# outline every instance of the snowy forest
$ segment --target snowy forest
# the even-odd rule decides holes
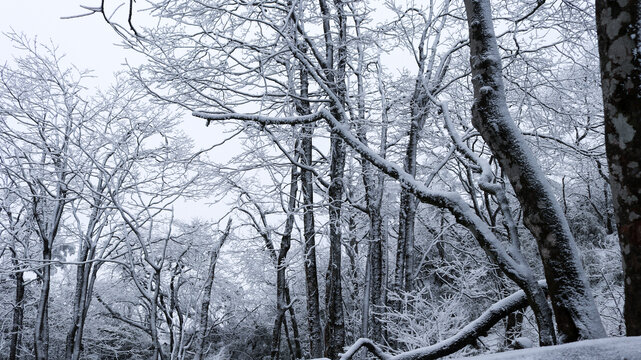
[[[80,33],[88,20],[112,34],[128,58],[107,82],[95,80],[91,63],[74,63],[65,56],[66,48],[16,27],[3,33],[6,43],[0,53],[0,359],[292,360],[296,359],[419,360],[514,354],[514,359],[549,349],[544,358],[567,358],[559,351],[594,346],[573,358],[641,360],[641,103],[641,0],[214,0],[78,1],[62,21]]]

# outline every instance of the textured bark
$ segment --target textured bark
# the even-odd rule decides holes
[[[153,290],[152,297],[147,299],[149,302],[149,327],[154,350],[152,360],[165,360],[166,356],[160,343],[158,320],[158,307],[160,300],[160,294],[161,274],[162,266],[153,266],[154,274],[149,278],[148,285],[148,289]]]
[[[310,348],[310,354],[312,358],[320,358],[323,353],[323,342],[320,315],[320,306],[317,274],[315,232],[314,207],[314,175],[311,169],[313,165],[313,140],[314,124],[303,124],[301,131],[301,152],[300,161],[307,169],[301,167],[301,187],[303,198],[303,225],[305,257],[304,262],[308,327]],[[296,101],[297,111],[300,115],[311,115],[311,109],[309,101],[309,75],[304,66],[300,65],[299,73],[300,87],[300,101]]]
[[[502,66],[494,32],[489,0],[465,0],[469,29],[472,80],[474,88],[474,103],[472,107],[472,122],[499,161],[502,170],[508,177],[523,210],[524,222],[537,241],[544,268],[559,332],[559,341],[568,342],[584,339],[604,337],[605,333],[586,277],[581,266],[579,253],[565,217],[538,163],[524,140],[520,131],[511,118],[507,107],[502,76]]]
[[[469,160],[479,167],[481,174],[478,180],[478,185],[485,193],[487,202],[489,202],[488,195],[492,195],[497,203],[503,216],[503,222],[508,234],[510,245],[507,249],[506,254],[512,260],[518,264],[520,276],[507,275],[527,293],[539,330],[539,341],[541,346],[552,345],[556,343],[552,311],[542,291],[535,282],[533,272],[521,251],[520,241],[516,222],[512,215],[512,211],[503,186],[494,182],[494,175],[490,163],[473,152],[469,148],[462,140],[454,128],[450,118],[447,103],[437,103],[442,111],[446,127],[457,149]],[[478,207],[474,206],[475,212],[479,218],[483,218]],[[471,170],[469,166],[467,173],[471,185]],[[493,219],[491,225],[496,226]],[[486,209],[490,212],[489,204]]]
[[[383,225],[381,212],[379,203],[369,200],[374,204],[368,204],[368,208],[370,213],[370,237],[371,247],[368,255],[370,264],[369,280],[371,284],[369,296],[372,307],[370,309],[379,314],[383,309],[384,304],[383,277],[382,267],[383,263],[383,249],[382,245],[383,233]],[[383,325],[379,317],[372,313],[371,332],[371,337],[376,341],[383,341]]]
[[[641,336],[641,307],[638,302],[641,297],[641,166],[641,80],[641,23],[641,4],[637,1],[612,1],[596,0],[596,9],[605,121],[605,141],[610,173],[610,182],[617,226],[623,261],[625,298],[624,313],[627,336]]]
[[[328,190],[329,212],[329,229],[330,247],[329,262],[327,272],[326,294],[327,322],[325,329],[325,356],[334,359],[343,348],[345,333],[344,326],[342,292],[341,275],[341,251],[342,245],[341,216],[344,184],[343,179],[346,153],[343,141],[337,134],[332,133],[331,145],[330,172],[331,183]]]
[[[229,220],[225,229],[222,235],[211,251],[207,277],[205,281],[205,285],[203,291],[203,297],[201,302],[200,311],[199,327],[196,336],[194,347],[195,351],[194,360],[200,360],[204,354],[203,354],[205,338],[208,330],[209,309],[211,297],[211,293],[215,272],[215,267],[220,250],[227,238],[230,232],[231,224],[231,220]]]
[[[413,266],[414,230],[416,210],[416,203],[411,192],[405,188],[402,188],[400,196],[398,238],[397,243],[394,287],[396,291],[403,290],[407,291],[412,289],[411,283],[410,274],[412,272]],[[409,137],[410,142],[408,145],[404,162],[404,169],[408,174],[416,175],[416,145],[418,142],[418,131],[416,128],[415,121],[412,121]],[[399,311],[400,303],[396,306]]]
[[[57,203],[50,222],[42,218],[38,211],[37,201],[34,201],[34,216],[38,222],[38,232],[40,236],[42,245],[42,259],[45,265],[42,268],[39,274],[40,286],[40,294],[36,316],[36,323],[34,331],[34,349],[36,360],[48,360],[49,336],[48,314],[51,278],[51,269],[52,251],[53,243],[58,231],[66,198],[66,191],[62,191],[60,184],[58,193],[61,200]]]

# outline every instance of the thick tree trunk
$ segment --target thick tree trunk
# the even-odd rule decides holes
[[[203,354],[205,339],[208,327],[209,311],[212,287],[215,274],[215,268],[219,252],[230,232],[231,224],[231,220],[229,220],[227,224],[224,232],[211,251],[208,273],[203,291],[203,297],[201,301],[199,325],[194,346],[195,351],[194,360],[200,360],[204,354]]]
[[[641,4],[638,0],[632,1],[614,1],[596,0],[597,30],[598,34],[605,122],[606,148],[610,172],[609,176],[615,210],[615,216],[623,260],[625,301],[624,312],[627,336],[641,336],[641,307],[638,302],[641,297],[641,167],[639,163],[641,159],[641,57],[639,50],[641,46]]]
[[[56,194],[56,202],[54,207],[50,214],[41,214],[42,208],[39,204],[38,198],[40,194],[32,188],[33,202],[32,213],[37,225],[37,232],[41,242],[42,248],[42,253],[43,267],[38,275],[41,282],[41,287],[35,322],[34,333],[34,355],[37,360],[48,360],[49,338],[49,333],[48,314],[51,279],[51,265],[53,244],[58,232],[66,202],[67,188],[64,184],[66,180],[66,162],[55,156],[53,160],[58,172],[58,182]],[[48,191],[43,189],[44,192]]]
[[[79,334],[79,330],[82,314],[82,308],[84,308],[84,297],[86,293],[85,274],[85,268],[90,266],[88,264],[82,264],[77,267],[76,289],[75,290],[73,308],[73,315],[72,324],[66,338],[66,343],[65,358],[69,360],[74,359],[78,359],[80,350],[76,348],[76,340]],[[86,259],[87,249],[84,248],[80,250],[79,261],[85,261]],[[73,356],[75,352],[77,355]]]
[[[472,122],[499,161],[501,168],[510,181],[524,212],[524,223],[536,238],[543,264],[559,332],[559,341],[564,342],[603,337],[605,332],[586,277],[583,271],[579,254],[565,217],[538,163],[524,140],[520,131],[512,120],[507,107],[502,76],[502,66],[494,32],[490,4],[489,0],[464,0],[468,19],[472,74],[475,101],[472,110]]]
[[[368,290],[365,296],[369,297],[368,305],[371,304],[371,308],[376,312],[381,311],[384,304],[383,289],[383,221],[381,212],[382,190],[382,183],[376,183],[375,178],[371,173],[372,169],[366,159],[361,159],[363,171],[363,180],[366,191],[366,200],[370,224],[370,228],[368,236],[369,241],[366,278]],[[371,338],[377,341],[382,341],[382,324],[379,317],[372,315],[371,330]],[[363,320],[364,324],[370,323],[365,318],[370,316],[369,311],[363,313],[364,319]],[[362,141],[367,142],[362,133]]]
[[[165,355],[162,347],[160,343],[158,320],[158,307],[160,299],[160,284],[162,267],[157,265],[153,266],[154,271],[153,275],[149,278],[148,289],[153,290],[152,297],[148,298],[149,302],[149,326],[151,338],[154,349],[152,360],[165,360]]]
[[[344,344],[345,333],[344,326],[342,293],[341,274],[342,239],[341,224],[341,215],[343,196],[343,180],[345,161],[345,151],[343,140],[336,134],[332,132],[331,147],[331,158],[330,173],[331,183],[328,190],[329,204],[329,227],[330,247],[329,262],[327,272],[326,297],[327,321],[325,329],[325,357],[336,358],[341,351]]]

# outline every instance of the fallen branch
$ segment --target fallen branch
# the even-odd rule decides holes
[[[431,360],[452,354],[471,344],[479,337],[488,331],[498,322],[511,313],[529,305],[525,294],[521,289],[513,294],[493,304],[482,314],[476,319],[467,325],[456,334],[449,338],[443,341],[433,345],[413,350],[396,355],[392,355],[385,353],[382,349],[369,339],[363,338],[358,340],[341,356],[340,360],[347,360],[351,359],[361,347],[364,347],[371,353],[381,360]],[[546,289],[546,284],[544,280],[540,280],[539,285]]]

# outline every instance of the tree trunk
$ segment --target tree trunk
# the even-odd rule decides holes
[[[288,302],[288,296],[289,292],[286,280],[286,257],[291,245],[291,238],[294,222],[294,213],[298,188],[297,180],[299,175],[296,172],[297,166],[293,165],[291,171],[290,190],[287,207],[287,218],[276,263],[277,275],[277,313],[273,330],[272,345],[271,356],[272,360],[278,360],[280,355],[280,331],[283,324],[287,327],[285,316],[287,309],[293,305]],[[302,354],[291,354],[298,357]]]
[[[539,165],[518,128],[511,118],[507,107],[502,76],[502,66],[494,32],[489,0],[465,0],[469,29],[471,64],[475,99],[472,108],[472,122],[499,161],[502,170],[508,177],[523,210],[525,224],[537,240],[559,332],[559,341],[564,342],[604,337],[605,333],[588,282],[581,265],[579,253],[565,217]]]
[[[365,159],[361,155],[360,160],[362,171],[362,179],[365,189],[365,196],[370,225],[368,236],[369,240],[367,265],[366,280],[366,285],[368,292],[365,296],[370,296],[369,302],[364,302],[363,321],[362,329],[366,337],[369,326],[370,306],[376,312],[381,311],[385,301],[383,287],[383,217],[381,213],[382,201],[384,190],[384,176]],[[358,63],[356,72],[358,93],[358,113],[357,136],[362,143],[367,144],[365,89],[363,74],[365,64],[363,47],[360,41],[357,45],[358,55]],[[371,325],[371,337],[374,341],[382,342],[382,324],[380,317],[373,315]],[[383,115],[384,121],[381,139],[381,156],[385,158],[386,146],[387,116],[385,105],[383,105]],[[354,19],[357,36],[360,36],[360,20]],[[381,84],[378,85],[382,96],[386,96]]]
[[[13,320],[11,334],[11,339],[9,356],[9,360],[17,360],[20,356],[20,346],[21,348],[24,314],[24,282],[23,271],[19,270],[19,265],[14,248],[11,249],[12,255],[12,260],[15,271],[15,297],[13,315]]]
[[[330,185],[328,189],[329,215],[329,239],[330,243],[328,268],[326,275],[326,296],[327,320],[325,331],[324,355],[332,359],[337,357],[342,350],[345,340],[344,316],[342,295],[341,272],[342,241],[341,220],[341,213],[343,200],[344,178],[344,172],[346,153],[344,142],[336,131],[332,129],[330,144]],[[334,44],[330,24],[331,20],[328,5],[325,0],[320,0],[319,3],[323,18],[323,26],[325,42],[327,67],[325,71],[329,87],[336,96],[331,111],[343,124],[348,120],[343,117],[342,109],[345,103],[346,95],[345,70],[347,63],[347,18],[342,0],[333,0],[337,13],[338,33],[338,42]],[[334,46],[337,48],[336,65],[334,67]]]
[[[419,144],[430,106],[429,94],[439,87],[448,67],[449,59],[449,54],[441,60],[438,71],[435,64],[437,46],[440,42],[440,36],[446,24],[448,16],[442,16],[440,23],[426,23],[418,48],[418,71],[410,104],[410,127],[404,161],[404,171],[416,177],[416,164]],[[413,253],[415,238],[414,230],[417,207],[417,202],[414,195],[406,188],[402,188],[400,196],[399,222],[396,261],[395,282],[395,290],[411,291],[413,287],[415,268]],[[425,47],[428,42],[428,34],[431,28],[434,32],[434,37],[432,41],[432,48],[429,52]],[[450,0],[443,3],[443,15],[447,13],[450,5]],[[400,304],[395,304],[396,310],[400,311]]]
[[[72,324],[66,338],[65,359],[70,360],[79,360],[81,353],[83,332],[87,313],[91,302],[93,286],[100,264],[87,261],[95,259],[96,244],[102,233],[102,230],[105,224],[98,224],[98,219],[102,214],[101,208],[102,206],[101,198],[95,195],[92,213],[91,213],[84,237],[79,239],[78,263],[76,274],[76,280],[73,309],[73,315]],[[96,193],[101,192],[98,188]],[[90,241],[95,238],[94,242]]]
[[[323,340],[321,327],[319,294],[317,274],[314,212],[313,208],[314,204],[313,196],[314,192],[314,175],[312,170],[301,168],[301,187],[303,198],[303,217],[304,247],[305,255],[304,264],[306,283],[306,301],[308,325],[310,348],[310,354],[312,358],[320,358],[323,354]],[[313,165],[313,140],[314,124],[303,124],[301,131],[301,163],[310,169]],[[309,83],[307,70],[301,65],[299,72],[300,80],[300,95],[301,101],[297,101],[297,111],[302,115],[311,114],[309,99]]]
[[[521,309],[511,313],[507,317],[506,321],[505,338],[505,347],[513,346],[515,340],[519,337],[521,337],[522,331],[523,317],[524,319],[523,311],[526,309]]]
[[[197,333],[194,347],[195,351],[194,360],[200,360],[203,355],[204,344],[208,326],[209,308],[212,288],[215,272],[215,267],[220,250],[228,236],[230,232],[231,224],[231,218],[227,224],[224,232],[211,251],[209,268],[208,269],[208,273],[203,291],[203,297],[201,301],[199,327]]]
[[[597,30],[598,34],[605,122],[606,149],[610,174],[609,178],[611,187],[616,221],[623,261],[625,302],[624,314],[627,336],[641,336],[641,308],[638,304],[641,297],[641,168],[639,164],[641,159],[641,56],[638,52],[641,47],[641,4],[637,1],[612,1],[596,0]]]
[[[325,356],[332,359],[336,357],[342,350],[345,335],[344,326],[342,293],[341,274],[342,237],[341,226],[341,214],[343,198],[343,179],[346,153],[343,141],[337,134],[332,133],[331,145],[330,186],[328,190],[329,204],[329,229],[330,247],[329,262],[327,272],[326,296],[327,316],[327,323],[325,329]]]
[[[303,358],[303,354],[301,345],[300,340],[300,335],[298,327],[298,324],[294,307],[292,304],[292,300],[290,295],[290,291],[288,286],[286,286],[285,291],[285,299],[286,303],[292,305],[288,307],[288,311],[290,315],[290,319],[294,341],[294,354],[295,358],[299,359]]]
[[[89,247],[85,244],[85,239],[80,239],[81,247],[78,259],[81,264],[77,266],[76,279],[76,285],[73,308],[73,318],[71,327],[67,335],[66,342],[65,358],[69,360],[77,360],[80,358],[82,338],[82,333],[88,305],[88,297],[92,296],[88,292],[90,275],[93,267],[93,263],[83,263],[87,260],[90,251]]]
[[[396,291],[412,291],[412,287],[414,268],[413,254],[414,242],[414,230],[417,204],[414,196],[409,189],[402,187],[400,197],[398,235],[396,257],[395,280],[394,287]],[[403,168],[405,172],[415,177],[416,175],[416,165],[420,135],[425,123],[427,102],[428,97],[423,93],[430,90],[425,89],[423,69],[425,59],[423,56],[419,65],[420,71],[415,82],[415,86],[410,105],[411,111],[411,121],[408,136],[408,142],[405,153]],[[397,311],[401,310],[399,302],[395,307]]]
[[[50,266],[51,252],[46,245],[43,254],[43,260],[46,264],[42,269],[40,275],[41,284],[40,295],[37,308],[36,321],[34,332],[34,346],[35,358],[38,360],[48,360],[49,331],[48,322],[48,312],[50,288],[51,270]]]

